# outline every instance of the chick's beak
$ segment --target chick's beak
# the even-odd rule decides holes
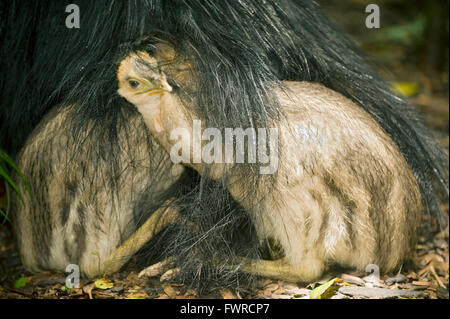
[[[169,85],[166,79],[163,79],[161,82],[161,89],[168,92],[172,92],[173,88]]]
[[[170,86],[166,80],[167,79],[164,79],[161,81],[160,88],[152,90],[149,92],[149,96],[155,95],[156,94],[160,94],[166,92],[172,92],[173,88]]]

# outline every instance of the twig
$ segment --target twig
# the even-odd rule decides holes
[[[445,289],[447,289],[447,288],[443,283],[437,274],[433,265],[429,265],[430,270],[433,275],[436,279],[439,285],[440,286]]]

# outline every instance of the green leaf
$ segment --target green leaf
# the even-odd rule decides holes
[[[26,286],[27,279],[25,279],[27,278],[23,276],[21,277],[17,280],[15,281],[14,286],[16,288],[21,288]]]
[[[3,217],[5,221],[11,222],[11,221],[8,216],[8,213],[3,211],[3,210],[0,209],[0,216],[1,216]]]
[[[19,176],[23,182],[26,190],[31,198],[32,196],[31,188],[26,179],[24,175],[14,162],[5,152],[1,151],[0,152],[0,159],[8,164]],[[0,165],[1,168],[5,171],[7,171],[6,166],[2,165]]]
[[[22,192],[17,185],[13,180],[10,175],[10,170],[15,171],[22,181],[27,192],[32,199],[32,195],[31,188],[26,180],[24,175],[17,166],[14,162],[4,151],[0,150],[0,178],[6,182],[4,183],[6,190],[6,210],[0,210],[0,215],[3,219],[2,224],[11,220],[8,218],[10,207],[10,191],[9,187],[11,187],[17,194],[22,203],[24,203],[24,197]]]
[[[416,95],[419,93],[419,87],[417,83],[411,82],[392,82],[391,85],[391,90],[396,93],[404,96],[409,97]]]
[[[333,296],[335,295],[336,291],[340,288],[340,284],[344,282],[339,278],[335,278],[321,285],[310,292],[310,299],[329,299]]]
[[[24,199],[19,189],[12,179],[10,177],[4,168],[0,164],[0,177],[2,177],[14,190],[19,196],[23,204],[24,200]]]
[[[10,186],[7,185],[9,184],[4,184],[6,193],[5,196],[5,198],[3,198],[5,202],[4,204],[6,205],[5,210],[6,211],[0,210],[0,215],[3,215],[3,220],[1,224],[3,225],[4,224],[7,222],[11,222],[11,221],[8,216],[10,211],[10,195],[11,197],[10,190]]]
[[[94,286],[99,289],[104,290],[113,288],[114,286],[113,282],[111,280],[104,278],[100,279],[98,279],[94,282]]]
[[[63,291],[70,292],[72,288],[73,287],[71,287],[66,284],[62,287],[62,289]]]

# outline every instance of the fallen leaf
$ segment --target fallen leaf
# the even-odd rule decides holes
[[[223,299],[237,299],[235,295],[228,289],[224,289],[222,290],[221,291],[221,295]]]
[[[341,286],[340,283],[341,285],[344,281],[338,278],[334,278],[311,291],[310,295],[310,299],[330,299],[337,291]]]
[[[431,286],[431,283],[430,282],[420,281],[413,281],[412,284],[418,286]]]
[[[27,278],[23,276],[21,277],[15,281],[14,286],[16,288],[21,288],[25,287],[27,282]]]
[[[358,277],[352,275],[346,274],[342,274],[341,277],[341,279],[345,282],[352,284],[357,284],[355,285],[363,286],[365,285],[365,281],[362,279]]]
[[[293,297],[289,295],[281,295],[273,294],[272,297],[274,299],[292,299]],[[315,299],[319,299],[321,298],[317,298]]]
[[[95,288],[103,290],[110,289],[114,287],[114,283],[110,280],[106,278],[100,278],[102,279],[97,279],[94,283]]]
[[[187,291],[185,295],[186,296],[198,297],[198,292],[196,290],[190,289],[188,290]]]
[[[277,283],[270,283],[263,288],[266,290],[270,290],[274,291],[279,288],[279,284]]]
[[[168,297],[173,299],[174,298],[177,296],[177,293],[175,289],[170,285],[163,285],[163,289],[165,293],[166,293]]]
[[[391,83],[391,90],[397,93],[407,97],[413,96],[419,93],[419,87],[417,83],[411,82],[395,82]]]
[[[144,299],[148,298],[148,295],[144,292],[138,292],[140,293],[131,294],[126,297],[126,299]]]
[[[385,284],[389,286],[390,286],[396,283],[404,283],[406,282],[408,278],[405,275],[401,274],[397,274],[396,276],[388,278],[385,280]]]
[[[407,276],[408,280],[409,279],[417,280],[418,278],[417,274],[414,272],[410,272]]]
[[[124,291],[124,287],[121,285],[117,286],[116,286],[111,289],[111,292],[118,293],[120,293]]]
[[[133,294],[138,292],[138,290],[134,289],[130,289],[126,292],[130,293],[134,293]]]
[[[440,263],[444,262],[444,259],[440,256],[436,254],[430,253],[420,259],[420,263],[425,266],[426,265],[427,265],[431,262],[435,262]]]
[[[348,287],[342,287],[338,290],[341,294],[359,297],[372,298],[392,298],[396,297],[411,298],[417,298],[423,296],[423,292],[411,290],[413,291],[397,289],[375,288],[350,286]]]

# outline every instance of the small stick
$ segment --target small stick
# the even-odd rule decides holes
[[[430,265],[429,268],[431,272],[437,281],[439,285],[440,286],[445,289],[447,289],[447,288],[443,283],[437,274],[433,265]]]

